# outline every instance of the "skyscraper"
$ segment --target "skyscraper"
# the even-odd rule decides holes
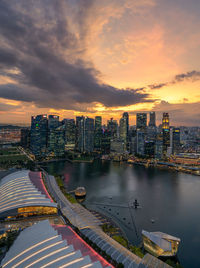
[[[106,129],[103,129],[102,134],[101,150],[104,154],[108,154],[110,153],[111,137],[111,133],[108,129],[104,130]]]
[[[163,155],[166,156],[168,147],[170,147],[170,133],[169,118],[169,114],[167,113],[163,113],[162,126],[163,143]]]
[[[179,152],[180,148],[180,128],[173,128],[171,131],[170,144],[171,142],[170,146],[172,147],[172,153],[174,154]]]
[[[169,114],[167,113],[163,113],[162,124],[162,129],[169,129]]]
[[[65,127],[65,140],[66,148],[70,149],[74,149],[75,145],[76,129],[75,120],[73,119],[64,119],[62,122],[62,123]]]
[[[156,140],[155,143],[155,158],[160,159],[162,159],[163,155],[163,143],[162,136],[160,135],[158,135]]]
[[[137,151],[136,149],[137,154],[143,156],[145,152],[145,133],[142,131],[137,131]]]
[[[147,130],[147,137],[148,141],[154,141],[155,143],[157,133],[156,122],[156,116],[155,112],[150,112],[149,115],[149,124]]]
[[[34,155],[38,156],[42,155],[43,157],[46,153],[47,146],[48,130],[48,124],[47,115],[39,115],[35,116],[32,116],[31,121],[31,133],[30,148]]]
[[[119,131],[119,136],[121,140],[125,143],[125,147],[127,151],[129,148],[129,116],[127,112],[125,112],[120,120]]]
[[[87,152],[93,152],[94,150],[94,119],[86,117],[85,120],[85,125],[84,142],[84,151]]]
[[[22,129],[21,130],[21,141],[20,143],[23,148],[29,148],[30,146],[30,129],[28,128],[24,128]]]
[[[136,118],[136,126],[137,130],[141,130],[145,131],[147,126],[147,114],[145,113],[137,113]]]
[[[57,157],[63,156],[65,152],[65,126],[61,126],[53,128],[49,131],[48,142],[48,150],[49,154],[50,154]]]
[[[79,117],[76,117],[76,139],[75,146],[76,150],[80,152],[84,152],[84,143],[85,127],[85,117],[83,116]]]
[[[149,114],[150,118],[149,123],[149,127],[156,127],[156,116],[155,112],[150,112]]]
[[[109,121],[108,119],[107,126],[108,132],[109,130],[111,134],[111,138],[114,139],[118,137],[118,124],[116,120],[112,120],[114,119],[112,117]]]
[[[126,112],[124,112],[123,115],[123,117],[126,121],[126,128],[127,130],[126,131],[127,135],[127,139],[128,141],[129,129],[129,114]]]
[[[126,118],[122,117],[120,120],[119,127],[119,136],[122,141],[126,144],[127,140],[127,125]]]
[[[48,152],[49,154],[56,155],[55,152],[57,149],[57,134],[58,134],[56,130],[59,126],[59,116],[55,115],[49,115],[48,118],[48,143],[47,141]]]
[[[98,151],[102,150],[101,149],[101,145],[102,133],[102,117],[100,116],[96,116],[95,119],[95,125],[94,140],[94,149]]]
[[[60,124],[59,120],[59,116],[55,115],[49,115],[48,118],[48,128],[49,130],[57,128]]]

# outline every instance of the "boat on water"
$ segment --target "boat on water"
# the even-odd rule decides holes
[[[84,199],[86,196],[86,191],[85,187],[77,187],[75,191],[75,197],[78,199]]]

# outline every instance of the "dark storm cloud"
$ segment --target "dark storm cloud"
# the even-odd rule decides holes
[[[16,58],[15,54],[12,53],[12,51],[10,51],[7,49],[0,48],[0,67],[2,68],[7,67],[11,67],[16,64],[17,60],[17,56]]]
[[[185,73],[180,74],[175,76],[175,78],[173,82],[175,83],[185,81],[183,80],[188,80],[195,81],[200,79],[200,72],[198,71],[193,70],[193,71]]]
[[[13,78],[18,84],[0,85],[0,97],[9,99],[33,102],[40,107],[47,107],[69,109],[75,109],[80,108],[81,104],[99,102],[106,106],[123,106],[143,102],[149,102],[149,95],[138,89],[128,89],[130,90],[119,89],[102,83],[99,79],[100,73],[93,67],[91,63],[84,61],[81,56],[84,50],[80,43],[80,39],[70,30],[65,12],[69,1],[49,1],[45,0],[41,1],[1,1],[0,2],[0,63],[1,71],[4,70],[4,75]],[[14,74],[6,69],[15,67],[19,72]],[[84,17],[84,12],[82,12],[80,17]],[[88,7],[91,1],[87,1]]]
[[[173,80],[165,83],[155,84],[154,84],[147,86],[151,89],[159,89],[163,87],[179,83],[185,81],[189,81],[193,82],[199,80],[200,80],[200,72],[195,70],[189,72],[176,75]]]

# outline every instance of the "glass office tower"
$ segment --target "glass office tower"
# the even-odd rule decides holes
[[[32,116],[31,121],[31,131],[30,148],[34,155],[38,156],[42,156],[46,155],[47,144],[48,132],[48,124],[47,115],[38,115],[36,116]]]
[[[170,147],[170,129],[169,118],[169,114],[167,113],[163,113],[162,123],[162,127],[163,143],[163,156],[166,156],[168,147]]]
[[[94,138],[94,149],[98,151],[102,150],[101,149],[102,133],[102,117],[100,116],[96,116],[95,119],[95,123]]]
[[[85,120],[85,126],[84,143],[84,151],[87,152],[93,152],[94,150],[94,119],[86,117]]]
[[[145,113],[137,113],[136,118],[136,126],[137,130],[146,130],[147,126],[147,114]]]

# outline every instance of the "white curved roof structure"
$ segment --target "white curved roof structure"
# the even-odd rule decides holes
[[[2,268],[33,268],[44,267],[53,268],[58,267],[62,268],[66,267],[70,268],[74,267],[81,268],[98,268],[102,267],[100,261],[92,262],[91,258],[87,255],[83,256],[80,250],[75,250],[73,245],[69,244],[67,240],[63,240],[61,235],[51,226],[48,220],[45,220],[31,226],[21,232],[9,250],[4,258],[1,263]]]
[[[41,172],[31,172],[28,170],[24,170],[22,171],[18,171],[10,174],[3,178],[0,182],[0,218],[8,212],[19,208],[31,206],[37,206],[52,207],[56,208],[57,204],[53,202],[46,189],[41,178]]]

